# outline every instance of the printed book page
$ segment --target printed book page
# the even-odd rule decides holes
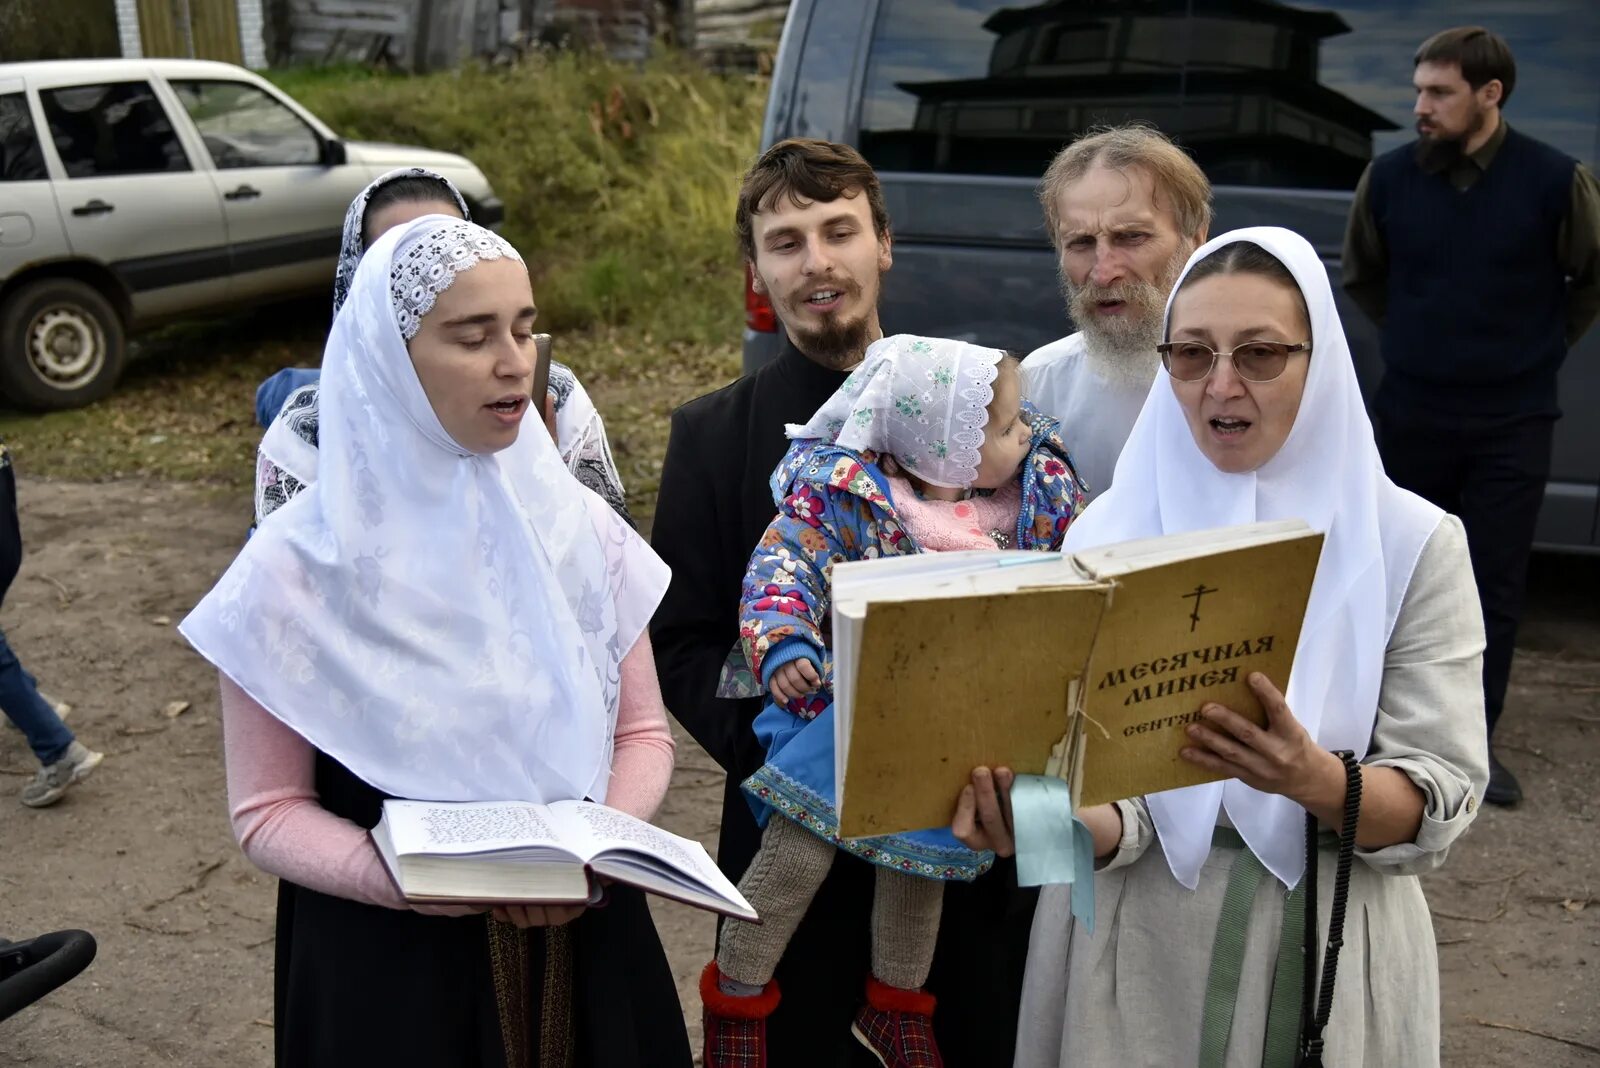
[[[564,838],[577,854],[587,860],[609,850],[625,850],[643,853],[708,884],[714,884],[725,879],[701,846],[615,809],[585,801],[564,801],[551,804],[549,811],[562,828]]]
[[[757,916],[735,886],[723,874],[700,843],[672,834],[620,811],[585,801],[563,801],[550,805],[551,818],[561,826],[564,836],[593,865],[594,871],[676,900],[753,920]]]
[[[391,800],[384,802],[384,814],[393,848],[397,854],[468,855],[544,847],[566,851],[570,848],[550,820],[547,807],[529,802],[469,802],[449,803]]]

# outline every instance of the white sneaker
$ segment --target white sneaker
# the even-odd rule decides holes
[[[39,808],[51,805],[58,801],[72,785],[88,777],[103,759],[103,754],[92,750],[75,740],[64,755],[55,763],[41,768],[33,780],[22,790],[21,801],[26,807]]]

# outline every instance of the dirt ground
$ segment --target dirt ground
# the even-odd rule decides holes
[[[0,620],[13,647],[47,692],[74,706],[68,722],[108,758],[93,778],[53,809],[31,812],[13,800],[33,766],[20,734],[0,728],[0,933],[13,939],[69,926],[88,929],[99,939],[99,957],[84,976],[0,1027],[0,1066],[266,1066],[271,1060],[273,881],[241,859],[227,825],[214,674],[186,645],[173,627],[222,570],[243,538],[249,505],[203,490],[130,481],[96,485],[28,480],[19,487],[27,558]],[[1600,732],[1600,559],[1547,558],[1540,561],[1501,747],[1508,763],[1520,772],[1530,800],[1516,811],[1486,810],[1442,873],[1425,880],[1441,945],[1445,1064],[1490,1068],[1600,1064],[1600,845],[1595,836]],[[722,775],[705,754],[683,737],[662,824],[713,845]],[[694,975],[711,950],[713,921],[705,914],[666,904],[656,914],[698,1040]],[[174,717],[163,714],[174,701],[190,705]]]

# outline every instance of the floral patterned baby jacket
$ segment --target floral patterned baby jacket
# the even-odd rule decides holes
[[[834,563],[922,552],[899,518],[877,453],[843,448],[825,440],[796,440],[771,479],[778,512],[752,556],[742,589],[740,627],[742,651],[750,673],[746,686],[763,685],[777,667],[800,658],[811,659],[823,681],[820,690],[783,708],[769,699],[753,725],[768,754],[766,764],[742,785],[763,824],[773,811],[872,863],[933,879],[970,881],[990,867],[994,856],[965,849],[946,828],[864,839],[840,839],[835,803],[833,668],[830,646],[830,572]],[[1020,472],[1022,505],[1011,545],[1023,549],[1058,551],[1071,521],[1083,508],[1085,491],[1062,441],[1057,422],[1025,404],[1032,431],[1032,446]]]

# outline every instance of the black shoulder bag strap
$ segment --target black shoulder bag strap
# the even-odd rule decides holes
[[[1326,950],[1322,962],[1320,988],[1317,979],[1317,940],[1318,923],[1317,890],[1318,825],[1315,815],[1307,813],[1306,832],[1304,970],[1300,1039],[1295,1068],[1323,1068],[1323,1034],[1331,1014],[1338,955],[1343,942],[1342,938],[1362,791],[1362,773],[1353,753],[1347,750],[1334,752],[1344,764],[1347,784]]]

